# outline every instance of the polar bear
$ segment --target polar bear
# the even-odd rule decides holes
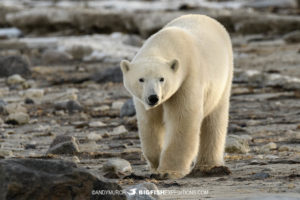
[[[182,178],[190,172],[194,162],[192,174],[196,175],[200,172],[224,165],[223,155],[228,123],[229,107],[229,102],[233,70],[233,56],[230,38],[224,27],[214,19],[203,15],[185,15],[173,20],[146,41],[131,62],[123,59],[120,64],[124,79],[124,86],[133,97],[137,115],[139,134],[143,153],[153,173],[168,178]]]

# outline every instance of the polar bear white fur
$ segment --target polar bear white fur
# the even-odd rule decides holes
[[[131,62],[125,60],[121,61],[121,67],[124,79],[124,87],[132,94],[136,108],[139,132],[143,153],[153,171],[162,175],[166,175],[170,178],[181,178],[190,172],[193,160],[197,159],[193,171],[202,170],[224,165],[223,154],[228,123],[229,103],[233,69],[233,63],[232,48],[230,38],[224,27],[212,18],[201,15],[185,15],[174,20],[148,39]]]

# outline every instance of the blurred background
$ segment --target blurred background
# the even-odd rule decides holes
[[[50,168],[61,174],[66,173],[48,163],[36,163],[38,159],[49,160],[60,159],[77,163],[79,167],[87,169],[102,180],[114,181],[124,188],[137,184],[150,183],[161,189],[205,188],[210,191],[205,197],[220,198],[263,193],[290,195],[288,199],[294,199],[294,195],[300,193],[299,173],[300,169],[300,45],[300,0],[294,0],[118,0],[0,0],[0,170],[0,181],[7,186],[13,183],[8,177],[15,177],[21,187],[0,187],[0,200],[6,194],[25,196],[32,193],[36,199],[44,199],[40,194],[32,192],[44,183],[37,181],[37,185],[26,188],[28,178],[16,172],[30,171],[32,177],[43,177],[43,173],[37,172],[35,166],[41,165],[46,171]],[[174,181],[159,181],[140,176],[147,173],[145,161],[142,157],[137,129],[134,107],[130,96],[124,88],[119,63],[123,59],[131,60],[147,38],[173,19],[179,16],[191,13],[208,15],[222,23],[230,33],[234,50],[235,70],[231,101],[230,120],[226,145],[226,162],[233,173],[231,177],[198,179],[190,178]],[[17,157],[20,168],[16,171],[11,170],[16,164],[8,160]],[[61,188],[60,193],[68,199],[69,191]],[[45,189],[44,195],[54,195]],[[27,157],[32,164],[24,164]],[[111,158],[122,159],[112,163]],[[54,177],[52,187],[57,186]],[[183,195],[181,199],[192,198]],[[124,178],[125,174],[133,176]]]

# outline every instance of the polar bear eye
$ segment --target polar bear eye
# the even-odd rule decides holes
[[[144,82],[144,80],[145,79],[141,78],[140,77],[139,82],[143,83],[141,82]]]
[[[164,82],[164,78],[162,76],[159,80],[160,82]]]

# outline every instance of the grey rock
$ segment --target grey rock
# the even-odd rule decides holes
[[[151,194],[151,193],[149,192],[158,190],[157,186],[155,184],[146,182],[137,185],[131,186],[131,187],[127,189],[126,195],[128,200],[155,200],[160,199],[158,195],[153,194],[151,195],[147,194],[147,192]],[[143,193],[141,196],[140,193]]]
[[[30,68],[31,64],[29,63],[28,59],[24,59],[24,58],[20,56],[15,55],[13,56],[0,56],[0,77],[7,77],[16,74],[18,74],[26,77],[27,76],[31,74],[31,72]]]
[[[134,108],[134,103],[132,99],[128,99],[123,105],[120,112],[120,117],[130,116],[134,116],[136,113],[135,106]]]
[[[22,84],[26,81],[23,77],[18,74],[14,74],[14,75],[8,77],[7,80],[7,84],[11,86],[18,85],[18,84]]]
[[[61,136],[57,136],[50,145],[50,147],[47,152],[46,154],[62,154],[73,155],[79,152],[79,149],[77,140],[72,136],[59,135]]]
[[[72,58],[73,57],[69,54],[68,53],[56,50],[46,50],[42,55],[42,59],[43,63],[47,64],[51,64],[62,63],[70,61]]]
[[[261,172],[257,173],[251,176],[251,179],[257,180],[258,179],[265,179],[270,177],[270,174],[265,172]]]
[[[127,175],[131,174],[132,170],[131,164],[126,160],[118,158],[113,158],[106,161],[103,166],[103,171],[110,174],[111,177],[111,174],[115,174],[116,176],[123,175]]]
[[[118,184],[100,180],[89,172],[83,169],[77,167],[75,163],[58,160],[25,159],[9,159],[5,160],[0,160],[0,199],[14,199],[18,200],[25,199],[34,199],[38,200],[51,199],[64,199],[68,200],[75,199],[96,199],[119,200],[124,200],[126,199],[125,195],[101,195],[96,191],[105,190],[120,190],[122,189]]]
[[[120,67],[112,67],[114,68],[109,68],[103,71],[98,72],[94,75],[90,78],[96,82],[101,83],[112,82],[119,83],[123,81],[123,76]]]
[[[81,111],[83,109],[81,105],[78,101],[72,100],[68,100],[70,101],[64,101],[56,103],[55,102],[55,106],[54,106],[56,110],[66,110],[72,113],[73,112],[77,111]]]

